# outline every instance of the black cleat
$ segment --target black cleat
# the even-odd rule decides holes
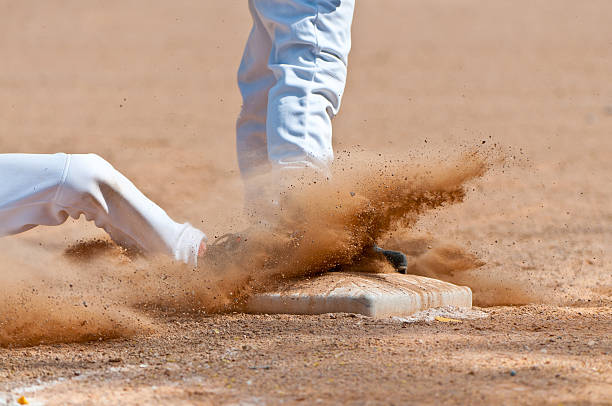
[[[372,250],[377,253],[384,255],[388,262],[393,265],[396,271],[402,274],[406,274],[407,270],[408,261],[406,255],[400,251],[386,250],[377,246],[375,243],[372,247]]]

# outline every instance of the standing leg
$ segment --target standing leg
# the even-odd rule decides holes
[[[141,193],[127,178],[117,171],[106,161],[94,154],[78,155],[57,154],[53,155],[35,154],[0,154],[0,173],[2,185],[0,189],[0,236],[19,233],[40,225],[60,225],[69,217],[79,218],[81,214],[109,233],[112,239],[122,245],[134,247],[149,253],[161,252],[187,263],[195,264],[201,242],[205,239],[205,235],[187,223],[183,224],[176,223],[158,206]]]
[[[247,203],[259,205],[258,217],[272,217],[278,202],[278,194],[293,178],[311,170],[326,173],[333,158],[332,137],[332,120],[339,110],[346,82],[348,57],[351,46],[351,29],[355,0],[250,0],[249,4],[254,24],[240,69],[239,81],[244,100],[242,115],[238,122],[239,163],[243,176],[248,173],[246,169],[256,165],[265,168],[263,157],[266,157],[272,173],[260,182],[246,178]],[[374,245],[368,249],[371,255],[383,255],[399,272],[405,272],[407,259],[404,253],[386,250]],[[267,156],[262,153],[264,139],[267,144]],[[267,52],[267,66],[262,63]]]
[[[275,84],[269,91],[266,127],[268,157],[273,166],[283,169],[310,168],[325,172],[333,158],[332,139],[332,119],[338,113],[346,80],[348,56],[351,44],[350,32],[355,0],[255,0],[255,10],[272,39],[272,48],[269,58],[268,65],[275,78]]]
[[[237,123],[237,143],[238,161],[245,183],[247,207],[256,210],[259,216],[268,217],[276,210],[279,192],[305,169],[325,173],[333,157],[331,121],[339,109],[346,78],[354,0],[249,0],[249,7],[254,22],[239,70],[238,81],[243,98],[242,110]]]

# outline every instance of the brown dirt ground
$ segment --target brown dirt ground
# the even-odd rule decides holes
[[[342,112],[334,124],[337,150],[359,146],[367,150],[437,157],[467,145],[494,143],[509,149],[514,165],[495,169],[475,185],[465,203],[434,212],[417,223],[416,231],[436,240],[454,242],[473,252],[487,264],[462,276],[465,284],[488,288],[494,297],[508,282],[523,284],[536,294],[534,305],[483,307],[492,317],[458,324],[422,323],[408,325],[347,315],[295,316],[204,315],[151,312],[159,327],[152,334],[96,343],[48,345],[22,349],[0,349],[0,404],[11,404],[22,394],[38,404],[148,404],[152,403],[207,404],[611,404],[612,394],[612,163],[612,3],[605,1],[429,1],[383,0],[357,3],[349,78]],[[234,154],[233,126],[240,103],[234,75],[249,28],[246,4],[242,1],[168,2],[142,0],[125,2],[35,1],[5,2],[0,20],[0,152],[96,152],[108,159],[176,218],[198,224],[212,235],[236,223],[242,204]],[[60,253],[76,240],[101,235],[82,219],[57,228],[42,228],[0,242],[3,272],[18,272],[18,264],[38,261],[11,254],[17,245]],[[479,295],[482,304],[500,302],[483,290]]]

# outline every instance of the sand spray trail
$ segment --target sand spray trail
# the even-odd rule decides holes
[[[155,322],[148,308],[193,312],[214,312],[235,308],[252,292],[266,289],[287,278],[318,273],[336,267],[359,267],[368,262],[382,260],[364,254],[366,248],[395,232],[409,230],[424,212],[460,202],[465,198],[465,183],[483,175],[487,169],[487,160],[477,153],[467,153],[454,160],[423,163],[347,157],[336,160],[331,178],[301,177],[296,181],[283,187],[280,203],[264,222],[258,221],[263,217],[254,212],[255,224],[247,229],[229,250],[221,246],[211,247],[209,256],[195,270],[162,258],[142,258],[131,254],[109,242],[97,240],[78,243],[61,253],[16,243],[11,251],[15,261],[3,264],[0,279],[0,346],[79,341],[129,336],[154,330]],[[415,259],[410,271],[474,286],[473,282],[461,276],[461,272],[477,268],[482,263],[458,247],[438,247],[425,253],[412,253]]]
[[[524,280],[518,280],[515,270],[488,268],[486,263],[474,254],[462,247],[453,243],[437,239],[430,235],[414,235],[410,229],[406,229],[398,231],[386,242],[385,246],[405,252],[409,259],[407,273],[425,276],[461,285],[469,286],[473,292],[473,304],[479,306],[516,305],[541,302],[543,298],[543,293]]]
[[[345,162],[338,158],[334,167],[332,180],[304,177],[286,187],[272,223],[255,226],[246,233],[233,259],[229,261],[213,261],[208,265],[213,272],[224,276],[220,282],[224,292],[230,291],[234,300],[253,290],[264,289],[276,280],[315,273],[341,266],[357,266],[363,262],[382,258],[364,257],[364,250],[393,230],[410,228],[422,214],[430,210],[462,201],[465,195],[465,183],[484,174],[487,167],[485,160],[477,154],[468,154],[455,161],[443,163],[435,162],[427,165],[407,164],[402,161],[359,160],[359,165],[351,165],[352,158]]]

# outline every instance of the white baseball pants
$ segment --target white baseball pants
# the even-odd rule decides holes
[[[243,99],[243,106],[237,122],[237,150],[240,169],[243,176],[247,177],[271,165],[273,169],[310,168],[325,172],[333,157],[331,120],[338,112],[346,81],[348,56],[351,44],[350,32],[355,0],[249,0],[249,4],[253,25],[238,73],[238,83]]]
[[[103,159],[95,154],[80,154],[70,155],[61,154],[0,154],[0,236],[19,233],[40,225],[60,225],[70,216],[76,219],[83,213],[88,221],[94,221],[97,226],[108,232],[112,239],[123,246],[134,247],[149,253],[166,253],[180,261],[195,265],[200,244],[205,235],[187,223],[183,224],[176,223],[158,206],[144,195],[124,176]]]

